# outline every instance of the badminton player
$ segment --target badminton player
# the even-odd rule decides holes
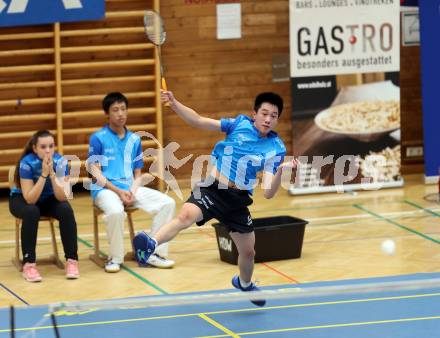
[[[279,95],[269,92],[259,94],[256,98],[251,116],[239,115],[232,119],[213,119],[201,116],[192,109],[179,102],[170,91],[161,91],[161,101],[168,104],[186,122],[193,127],[206,130],[225,132],[225,139],[217,143],[212,151],[213,169],[209,177],[195,188],[177,216],[158,231],[153,238],[142,232],[135,235],[134,244],[137,260],[142,265],[160,244],[170,241],[180,232],[195,223],[200,226],[214,217],[227,227],[238,251],[238,259],[239,275],[232,277],[232,286],[243,291],[258,291],[259,289],[252,280],[255,251],[255,237],[252,219],[248,208],[253,202],[251,197],[258,173],[263,172],[263,180],[264,198],[271,199],[280,187],[282,171],[288,167],[296,167],[297,161],[284,162],[286,148],[279,136],[273,130],[277,124],[283,109],[283,100]],[[265,300],[252,300],[255,305],[264,306]]]

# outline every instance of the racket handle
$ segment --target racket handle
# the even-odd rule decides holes
[[[167,91],[167,86],[165,78],[162,77],[161,80],[161,88],[165,91]]]
[[[167,86],[166,81],[164,77],[162,77],[161,80],[161,89],[165,91],[167,91]],[[170,103],[168,102],[164,104],[164,106],[169,107],[170,105]]]

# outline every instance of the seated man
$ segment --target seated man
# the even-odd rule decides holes
[[[90,172],[94,178],[94,182],[91,187],[91,193],[95,205],[103,211],[109,244],[109,260],[105,267],[105,272],[118,272],[124,258],[124,229],[125,217],[124,206],[132,206],[154,214],[151,230],[154,235],[162,225],[170,221],[173,217],[175,209],[175,201],[168,196],[156,190],[141,186],[142,182],[141,170],[143,166],[141,141],[140,137],[126,128],[128,101],[123,94],[115,92],[106,95],[103,101],[103,109],[108,119],[108,124],[101,129],[91,135],[90,142],[88,163]],[[174,265],[174,261],[166,259],[169,247],[165,244],[158,247],[154,254],[150,256],[147,263],[152,266],[163,268],[169,268]]]

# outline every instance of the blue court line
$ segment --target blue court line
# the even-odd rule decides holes
[[[26,305],[29,305],[29,303],[27,302],[17,294],[13,291],[7,287],[2,283],[0,283],[0,286],[4,289],[9,293]]]
[[[127,272],[133,276],[146,284],[162,294],[168,294],[168,292],[158,286],[145,278],[134,271],[125,265],[123,263],[121,266],[123,270],[127,271]],[[77,238],[79,242],[80,242],[90,248],[93,248],[93,245],[88,242],[89,241],[84,240],[78,236]],[[101,252],[101,253],[105,254],[102,252]]]
[[[440,244],[440,241],[425,234],[413,229],[400,224],[396,222],[391,219],[381,216],[381,215],[367,209],[362,206],[357,204],[353,204],[353,208],[354,207],[367,213],[374,216],[379,219],[383,220],[400,228],[423,238],[431,241],[437,244]]]

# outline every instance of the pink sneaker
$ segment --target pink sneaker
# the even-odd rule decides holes
[[[23,264],[23,268],[22,275],[25,280],[29,282],[38,282],[42,281],[42,278],[36,267],[36,264],[34,263],[28,263],[30,262]]]
[[[68,259],[66,263],[66,278],[69,279],[77,279],[80,277],[79,270],[79,265],[77,260],[69,259]]]

